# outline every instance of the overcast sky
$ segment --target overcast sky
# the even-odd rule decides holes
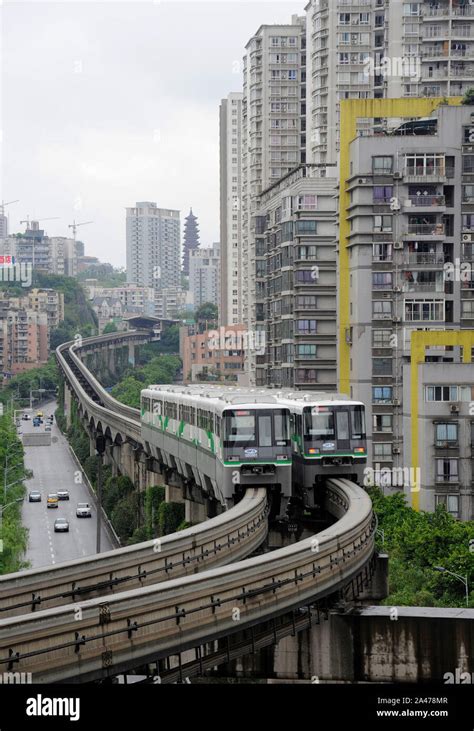
[[[219,240],[218,108],[221,98],[242,88],[242,58],[246,42],[261,24],[288,23],[293,13],[304,14],[304,2],[269,1],[263,2],[183,2],[176,0],[153,2],[3,2],[0,8],[2,23],[2,149],[0,198],[6,201],[19,198],[20,202],[9,206],[10,232],[24,230],[21,219],[61,217],[41,224],[49,235],[72,235],[68,225],[74,220],[95,222],[78,230],[77,237],[86,243],[86,253],[118,265],[125,265],[125,208],[140,200],[156,201],[158,206],[180,209],[183,222],[191,206],[199,219],[202,246]]]

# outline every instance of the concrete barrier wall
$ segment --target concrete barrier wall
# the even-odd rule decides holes
[[[23,446],[51,446],[51,432],[33,432],[31,433],[24,433],[22,436],[22,440]]]

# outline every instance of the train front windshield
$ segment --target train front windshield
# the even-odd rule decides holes
[[[238,448],[257,447],[289,446],[289,411],[283,410],[229,410],[223,413],[224,427],[224,447]]]
[[[304,410],[304,439],[311,442],[324,441],[344,442],[351,440],[365,440],[366,436],[364,407],[360,405],[346,407],[336,407],[316,406]]]

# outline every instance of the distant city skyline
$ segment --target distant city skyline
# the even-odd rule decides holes
[[[86,253],[125,267],[126,255],[125,209],[140,200],[155,200],[160,207],[181,210],[182,221],[192,206],[199,218],[202,247],[219,240],[219,105],[222,98],[242,88],[242,61],[245,43],[262,23],[288,23],[292,14],[303,12],[305,2],[279,2],[41,3],[6,3],[2,7],[2,173],[0,199],[21,201],[6,208],[11,234],[26,229],[19,220],[58,217],[42,225],[49,236],[70,236],[72,220],[95,222],[79,230],[76,237],[85,242]]]

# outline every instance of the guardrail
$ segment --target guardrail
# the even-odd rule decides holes
[[[0,671],[31,672],[34,682],[88,681],[107,677],[148,662],[193,648],[200,648],[203,644],[248,628],[333,593],[358,576],[373,556],[376,523],[369,497],[362,489],[347,480],[334,479],[327,482],[325,507],[340,520],[319,534],[288,547],[242,561],[236,564],[134,590],[80,602],[75,606],[64,606],[0,620]]]
[[[212,519],[182,531],[142,543],[51,566],[19,572],[0,577],[0,618],[14,616],[80,601],[86,598],[100,596],[106,599],[108,594],[128,589],[147,586],[165,580],[196,573],[204,567],[219,566],[239,560],[253,552],[264,540],[267,534],[267,500],[266,489],[250,489],[236,506]]]

